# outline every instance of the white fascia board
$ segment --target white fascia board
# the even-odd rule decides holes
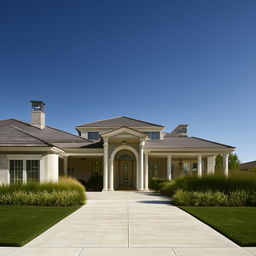
[[[13,151],[18,152],[16,151],[27,152],[47,152],[52,148],[50,147],[32,147],[28,146],[26,147],[22,146],[18,147],[20,146],[11,147],[7,146],[8,147],[0,147],[0,151],[4,151],[4,152],[8,151],[9,152]]]
[[[8,160],[41,160],[43,156],[44,155],[38,154],[8,154],[7,156]]]
[[[218,148],[167,148],[169,147],[161,148],[150,148],[146,147],[145,149],[144,147],[144,151],[150,152],[153,151],[157,153],[164,152],[172,152],[176,153],[189,152],[216,152],[217,154],[220,153],[231,153],[235,151],[235,149],[229,148],[224,149]],[[157,151],[159,152],[156,152]]]

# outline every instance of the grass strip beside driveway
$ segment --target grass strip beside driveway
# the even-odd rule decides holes
[[[224,235],[236,243],[241,246],[256,246],[256,207],[184,207],[179,207],[189,213],[210,226]]]
[[[35,206],[4,205],[0,205],[0,246],[22,246],[46,230],[70,214],[79,208],[81,206],[69,207],[57,207]]]

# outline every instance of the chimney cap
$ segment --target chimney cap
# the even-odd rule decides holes
[[[44,112],[44,108],[45,104],[43,101],[38,101],[32,100],[30,101],[32,104],[32,111],[40,111]]]

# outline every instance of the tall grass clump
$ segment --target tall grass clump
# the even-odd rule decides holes
[[[69,177],[61,177],[58,182],[37,183],[19,184],[4,185],[0,185],[0,205],[27,205],[50,206],[73,206],[80,205],[84,204],[86,199],[84,186],[80,184],[77,180]]]
[[[201,177],[193,176],[189,176],[178,178],[172,181],[165,181],[157,180],[157,190],[166,195],[173,196],[176,191],[180,189],[184,191],[197,192],[204,192],[208,191],[217,192],[222,192],[226,194],[234,191],[241,190],[249,192],[247,193],[252,193],[256,192],[256,175],[250,174],[242,174],[237,173],[226,177],[222,175],[206,175]]]

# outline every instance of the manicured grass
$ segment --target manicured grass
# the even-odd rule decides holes
[[[21,246],[25,244],[70,214],[79,208],[78,206],[74,207],[56,207],[34,206],[3,205],[0,208],[0,246]]]
[[[204,222],[218,231],[232,240],[236,243],[241,246],[256,246],[256,207],[179,207]]]

